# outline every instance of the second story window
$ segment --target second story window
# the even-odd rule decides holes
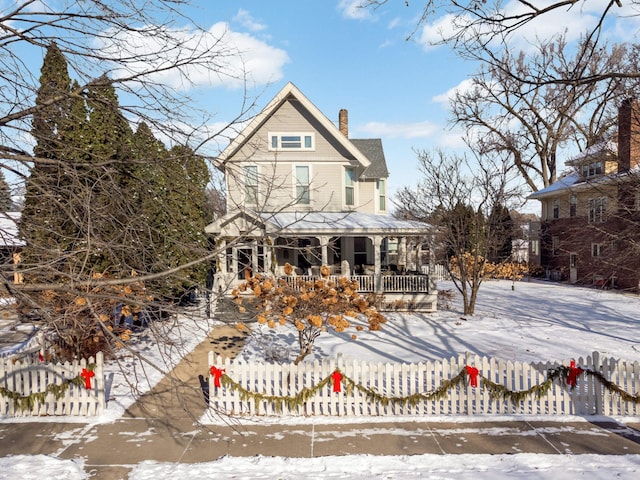
[[[344,201],[345,205],[350,206],[355,205],[355,168],[351,167],[345,167],[345,194]]]
[[[314,139],[314,135],[311,133],[269,133],[269,150],[315,150]]]
[[[558,219],[559,217],[559,203],[558,199],[553,199],[553,219]]]
[[[379,211],[386,211],[386,184],[385,179],[379,179],[377,182],[378,195],[379,199]]]
[[[570,208],[570,217],[575,217],[577,212],[577,198],[575,195],[571,195],[569,200]]]
[[[309,166],[295,166],[295,177],[296,199],[296,203],[306,205],[310,205],[310,177]]]
[[[258,166],[245,166],[244,169],[245,180],[244,178],[245,186],[245,203],[247,204],[256,205],[258,202]]]
[[[601,223],[605,221],[606,217],[606,197],[602,197],[598,198],[593,198],[589,199],[588,223]]]

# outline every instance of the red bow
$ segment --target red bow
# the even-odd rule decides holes
[[[221,387],[221,384],[220,379],[222,375],[226,371],[223,369],[219,369],[214,366],[212,366],[210,370],[211,375],[214,377],[214,387]]]
[[[575,387],[577,382],[577,377],[584,372],[580,367],[576,367],[575,361],[571,360],[567,377],[566,384],[571,387]]]
[[[477,368],[470,366],[466,366],[466,370],[467,374],[470,378],[470,385],[473,387],[478,387],[478,379],[479,371]]]
[[[337,369],[331,376],[331,377],[333,381],[333,392],[341,392],[341,382],[343,377],[341,373]]]
[[[96,375],[93,371],[83,368],[81,373],[80,376],[82,376],[85,380],[85,387],[87,390],[91,389],[91,379]]]

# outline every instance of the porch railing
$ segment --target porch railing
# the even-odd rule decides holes
[[[351,275],[349,278],[356,281],[359,287],[358,290],[361,293],[367,293],[376,292],[376,284],[380,284],[381,293],[430,293],[429,276],[425,275]],[[322,277],[311,275],[300,275],[296,276],[287,276],[279,277],[286,280],[288,284],[295,288],[305,282],[312,282]],[[336,275],[332,275],[328,277],[331,281],[338,282],[340,277]]]

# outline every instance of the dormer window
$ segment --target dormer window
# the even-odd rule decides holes
[[[296,151],[301,150],[315,150],[314,133],[273,133],[269,132],[269,150],[273,151],[286,150],[292,150]]]
[[[602,174],[602,161],[590,162],[592,163],[582,165],[582,176],[586,178]]]

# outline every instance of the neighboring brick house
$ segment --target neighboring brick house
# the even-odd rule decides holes
[[[255,273],[281,275],[283,266],[288,263],[295,267],[298,276],[317,276],[322,265],[330,266],[332,274],[356,277],[361,291],[383,294],[387,300],[408,305],[417,310],[435,310],[437,302],[435,284],[423,271],[429,268],[428,247],[431,233],[429,225],[396,219],[390,215],[387,188],[388,173],[381,139],[349,139],[347,110],[340,110],[337,126],[330,120],[292,84],[288,83],[229,145],[216,160],[216,166],[225,174],[227,214],[206,227],[205,231],[215,238],[219,254],[216,267],[215,288],[223,291]]]
[[[565,163],[573,170],[548,187],[533,194],[528,198],[540,200],[542,209],[540,225],[533,224],[530,258],[539,260],[551,279],[604,287],[638,290],[640,278],[640,105],[634,100],[625,100],[619,108],[617,134],[588,148],[579,155]]]

